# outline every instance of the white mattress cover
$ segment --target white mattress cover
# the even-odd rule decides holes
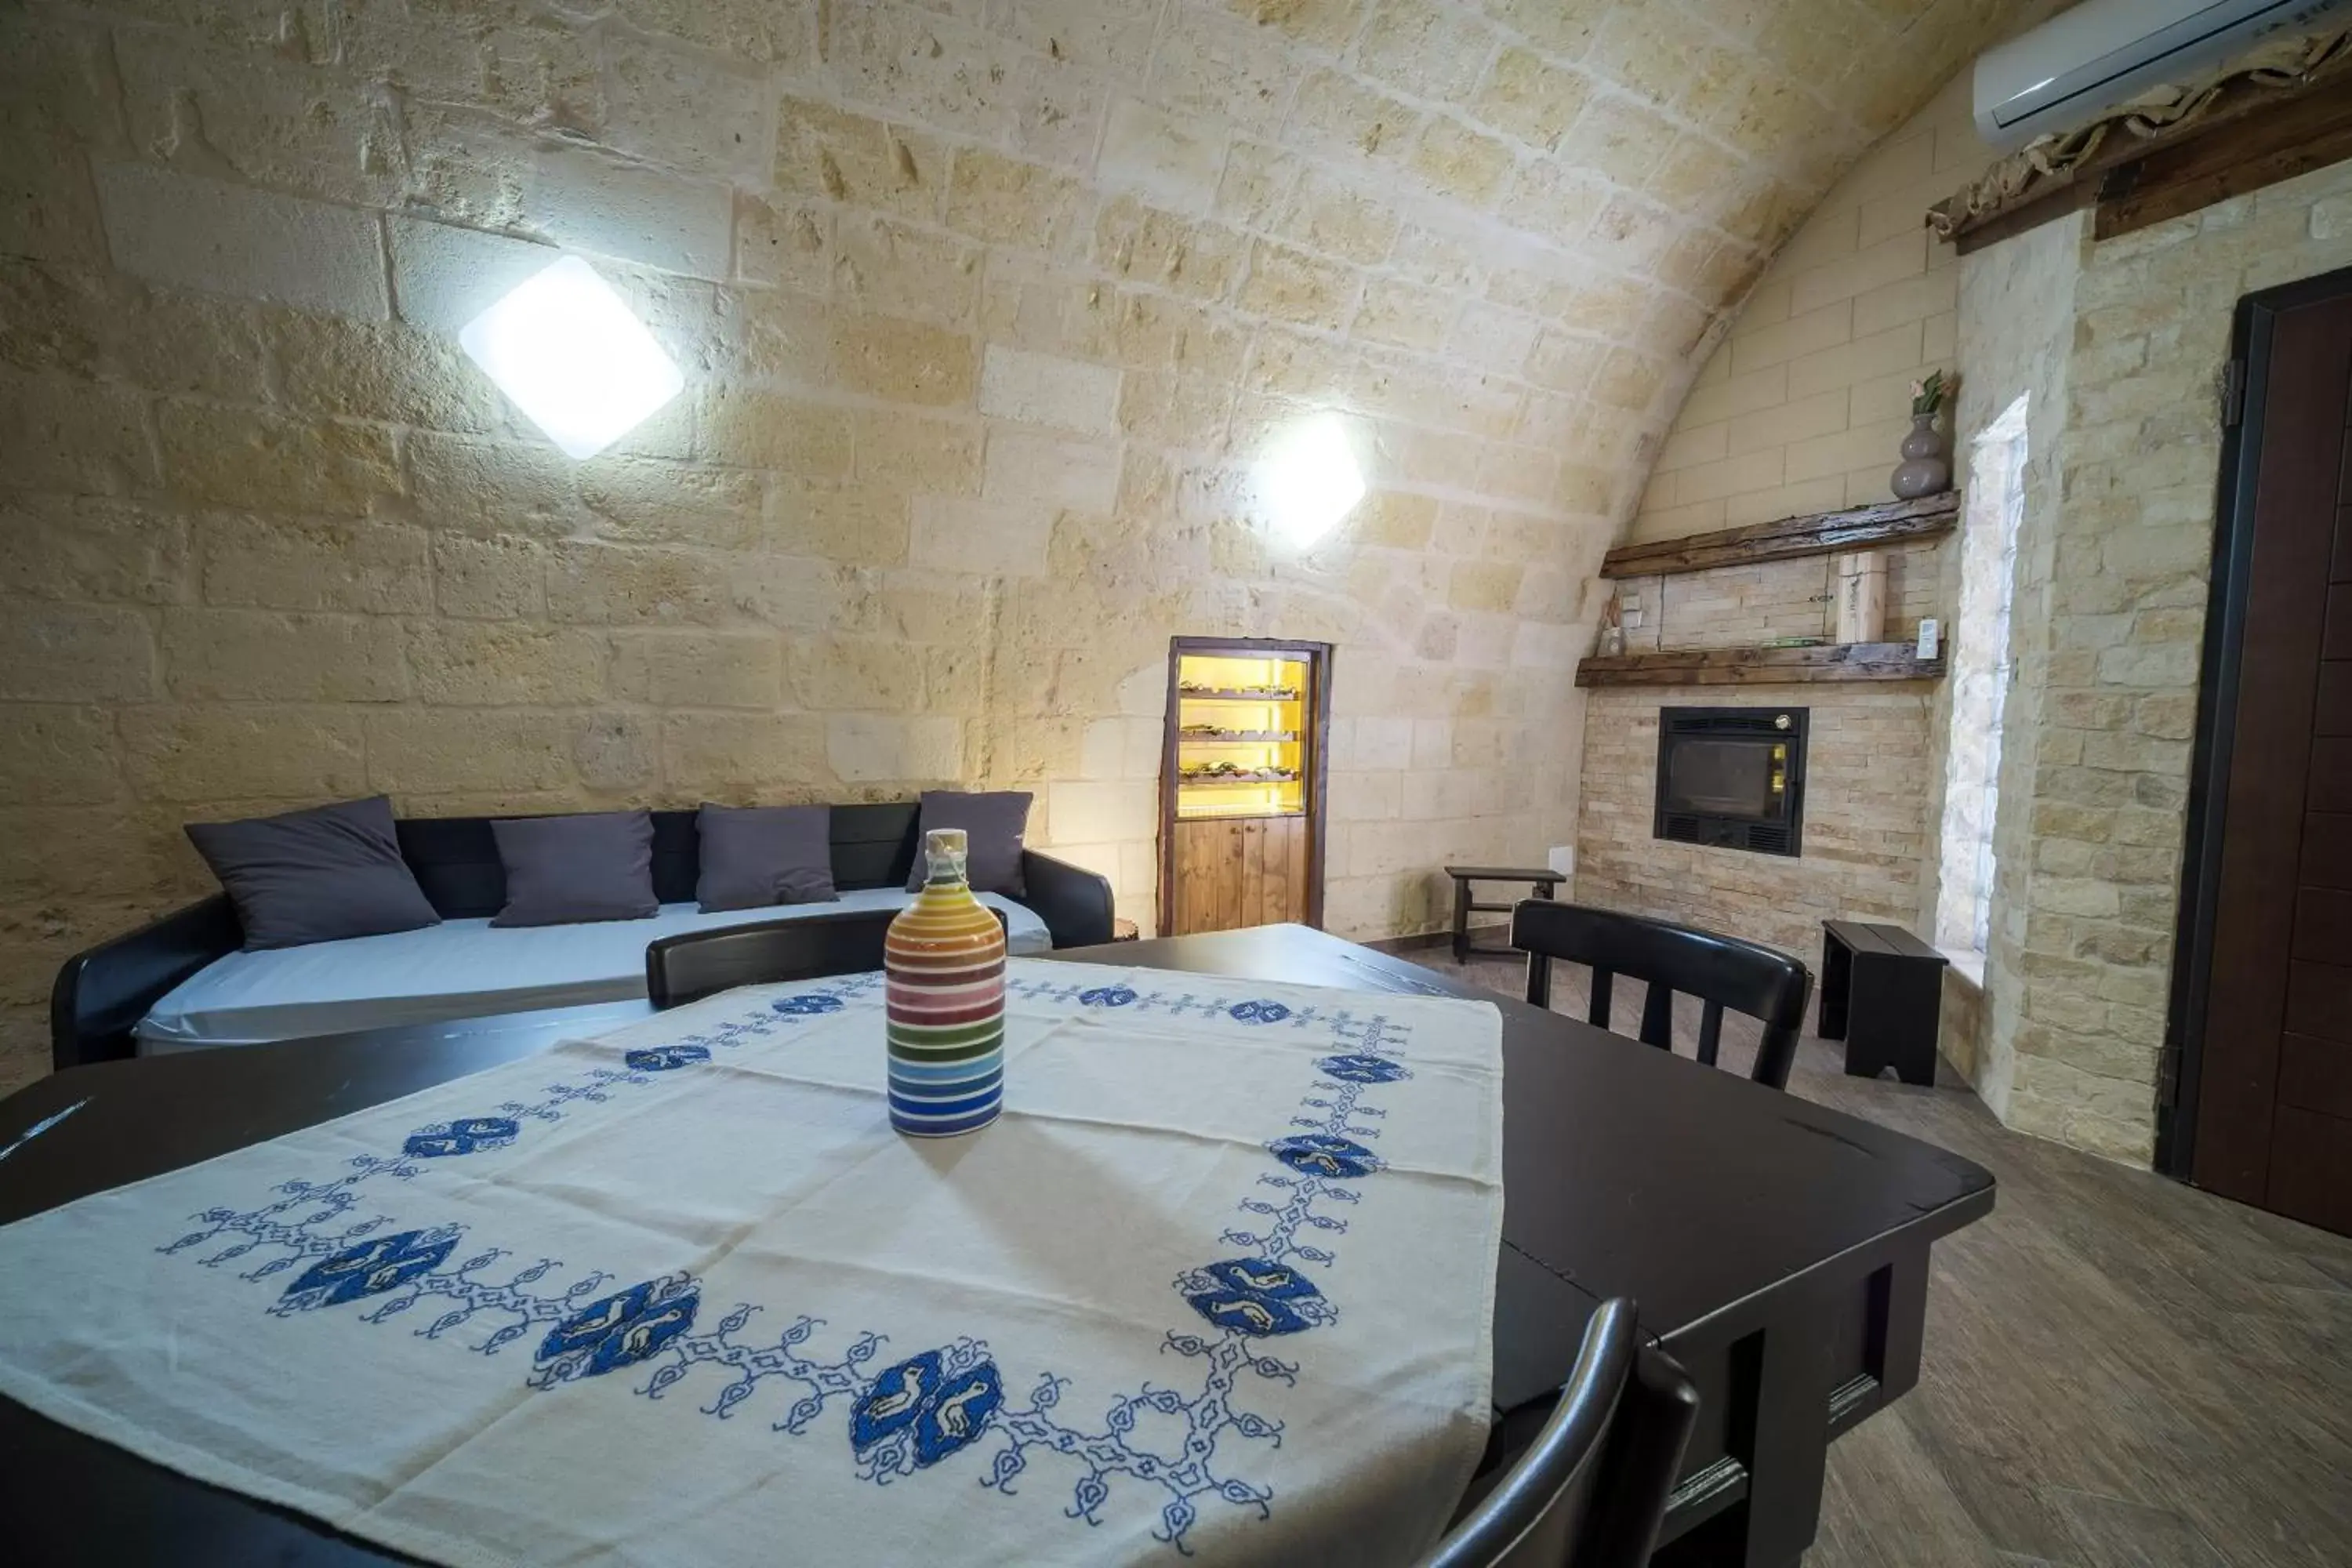
[[[846,890],[834,902],[703,913],[692,903],[666,905],[652,919],[493,930],[486,919],[449,920],[435,927],[260,952],[235,952],[206,966],[160,1000],[135,1030],[141,1055],[199,1047],[241,1045],[321,1034],[645,997],[645,953],[649,942],[667,936],[780,919],[904,907],[913,896],[895,888]],[[1042,919],[1022,904],[992,894],[981,894],[982,902],[1006,912],[1009,952],[1026,956],[1051,951],[1051,937]]]

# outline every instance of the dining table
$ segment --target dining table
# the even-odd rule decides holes
[[[1503,1215],[1494,1290],[1491,1468],[1512,1462],[1568,1378],[1589,1321],[1604,1300],[1632,1299],[1647,1340],[1680,1363],[1700,1392],[1699,1412],[1654,1562],[1789,1568],[1815,1538],[1829,1445],[1918,1382],[1933,1243],[1991,1211],[1995,1183],[1980,1165],[1908,1136],[1317,930],[1279,925],[1057,951],[1053,961],[1491,1003],[1501,1016]],[[0,1225],[255,1145],[552,1048],[568,1038],[651,1016],[650,1004],[613,1004],[444,1024],[423,1024],[68,1068],[0,1100]],[[0,1525],[12,1560],[29,1563],[362,1565],[405,1559],[295,1511],[205,1484],[0,1398]]]

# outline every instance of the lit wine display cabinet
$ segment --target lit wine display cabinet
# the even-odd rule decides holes
[[[1160,930],[1166,934],[1188,934],[1286,921],[1320,925],[1323,911],[1326,743],[1328,716],[1330,645],[1268,640],[1178,637],[1171,644],[1160,809]]]

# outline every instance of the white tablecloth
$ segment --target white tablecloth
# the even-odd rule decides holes
[[[446,1563],[1111,1563],[1406,1562],[1434,1540],[1477,1459],[1488,1423],[1493,1288],[1502,1207],[1499,1018],[1486,1005],[1016,960],[1011,966],[1004,1119],[969,1139],[905,1141],[887,1125],[878,976],[742,990],[0,1229],[0,1393],[198,1479],[297,1508],[350,1531]]]

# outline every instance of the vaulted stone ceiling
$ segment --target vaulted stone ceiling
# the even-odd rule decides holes
[[[24,1023],[64,952],[205,883],[177,834],[185,818],[383,788],[412,812],[541,809],[603,801],[882,795],[955,778],[1036,785],[1038,835],[1113,874],[1128,910],[1149,920],[1161,670],[1171,632],[1283,633],[1339,645],[1330,922],[1363,933],[1426,922],[1429,866],[1561,843],[1575,787],[1572,664],[1589,642],[1590,569],[1631,506],[1708,331],[1836,174],[2020,12],[1993,0],[33,0],[0,7],[0,721],[26,728],[0,835],[0,997]],[[688,368],[690,394],[610,454],[572,465],[511,414],[455,351],[454,329],[557,243],[596,258]],[[1252,510],[1250,467],[1285,427],[1317,409],[1345,417],[1373,492],[1338,531],[1302,554]]]

